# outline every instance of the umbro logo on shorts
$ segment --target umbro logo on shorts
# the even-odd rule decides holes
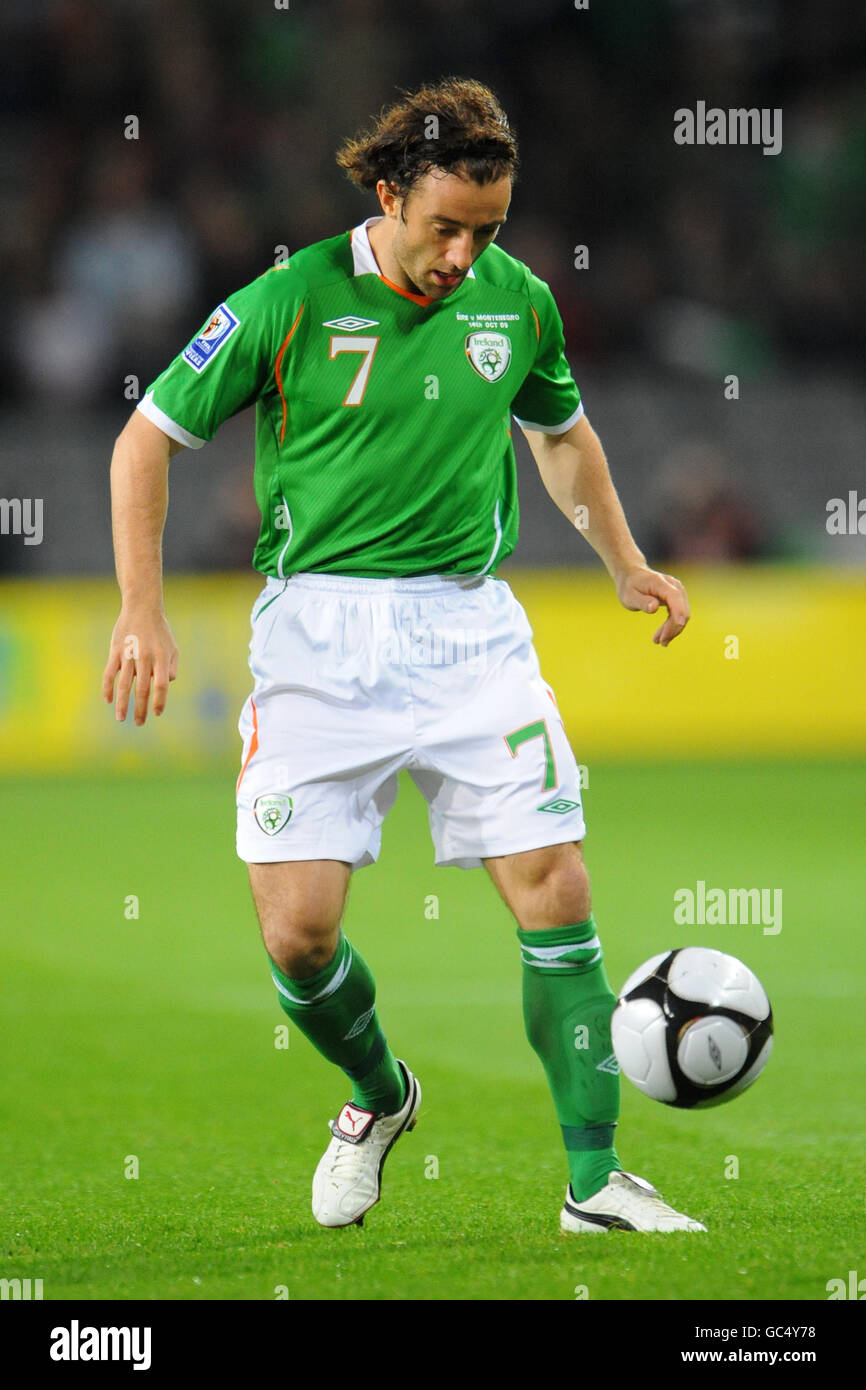
[[[566,814],[574,810],[580,809],[580,803],[563,798],[556,798],[536,808],[539,811],[557,814]]]
[[[268,835],[275,835],[288,823],[291,818],[293,810],[293,802],[290,796],[280,793],[278,794],[267,794],[257,797],[253,807],[255,818],[260,828]]]
[[[380,321],[369,320],[358,316],[349,315],[330,321],[323,321],[322,326],[339,329],[348,332],[354,332],[361,329],[379,325]]]

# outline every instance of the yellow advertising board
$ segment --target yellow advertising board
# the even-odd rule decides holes
[[[694,613],[686,632],[665,650],[650,641],[661,619],[624,611],[603,571],[508,572],[508,580],[529,614],[544,675],[553,688],[578,759],[687,759],[764,755],[798,757],[866,754],[866,574],[858,570],[760,567],[681,570]],[[6,772],[194,769],[239,764],[238,714],[250,688],[247,654],[250,609],[262,585],[259,576],[229,575],[167,578],[166,607],[180,649],[179,678],[171,685],[167,713],[141,727],[118,723],[100,695],[101,674],[119,604],[116,586],[109,580],[6,580],[0,586],[0,766]]]

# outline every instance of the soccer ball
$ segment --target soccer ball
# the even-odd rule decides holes
[[[651,1098],[679,1108],[700,1108],[721,1104],[737,1096],[756,1080],[771,1053],[773,1028],[772,1013],[766,992],[752,971],[735,957],[705,947],[688,947],[664,952],[649,959],[626,980],[611,1019],[612,1044],[621,1070],[636,1087]]]

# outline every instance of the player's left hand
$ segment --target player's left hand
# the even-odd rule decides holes
[[[656,612],[660,606],[667,609],[668,615],[664,623],[653,635],[653,643],[666,647],[683,630],[690,617],[690,608],[683,584],[672,575],[661,573],[642,566],[627,572],[617,582],[617,593],[622,605],[631,611]]]

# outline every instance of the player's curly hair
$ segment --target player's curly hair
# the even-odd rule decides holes
[[[506,115],[493,91],[477,80],[453,77],[420,88],[416,92],[401,91],[402,99],[384,108],[368,129],[343,144],[336,154],[337,161],[357,187],[373,190],[380,179],[385,179],[400,196],[405,197],[418,180],[433,169],[459,174],[483,185],[508,175],[514,179],[518,165],[517,144]]]

